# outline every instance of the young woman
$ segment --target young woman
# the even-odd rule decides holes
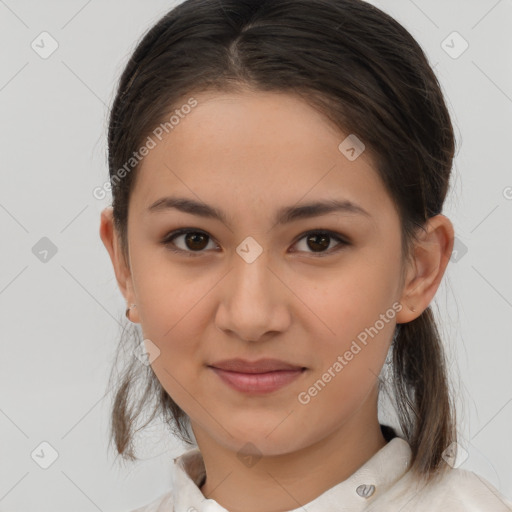
[[[170,491],[139,511],[151,512],[397,511],[507,511],[512,505],[489,482],[456,466],[457,444],[455,416],[442,345],[430,305],[443,277],[453,248],[454,229],[442,210],[448,187],[455,144],[451,121],[437,80],[420,46],[398,22],[362,0],[186,0],[163,17],[141,40],[122,75],[111,113],[109,132],[109,168],[114,204],[102,212],[100,234],[111,258],[130,321],[140,325],[141,335],[129,349],[138,357],[131,357],[117,390],[112,417],[112,438],[120,455],[132,460],[137,419],[153,404],[152,420],[158,413],[190,448],[174,461]],[[390,389],[399,428],[378,423],[378,393]]]

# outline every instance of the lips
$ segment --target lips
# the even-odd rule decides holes
[[[213,363],[209,366],[226,371],[250,374],[258,374],[279,371],[295,371],[305,369],[302,366],[289,363],[281,360],[268,358],[255,361],[252,362],[238,358],[233,359],[224,360]]]

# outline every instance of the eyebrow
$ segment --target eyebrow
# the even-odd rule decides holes
[[[274,222],[281,225],[302,219],[314,217],[336,212],[358,214],[371,218],[370,214],[360,206],[348,200],[333,200],[316,201],[298,206],[289,206],[280,208],[277,212]],[[230,224],[224,212],[210,205],[188,198],[172,196],[161,198],[148,207],[147,211],[151,213],[165,211],[171,209],[175,209],[187,213],[199,216],[218,220],[229,226]]]

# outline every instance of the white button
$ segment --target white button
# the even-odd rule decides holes
[[[356,490],[357,494],[362,497],[367,498],[368,498],[374,494],[375,490],[375,486],[373,485],[369,485],[363,484],[359,486],[358,486]]]

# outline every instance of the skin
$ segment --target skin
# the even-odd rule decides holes
[[[337,147],[347,136],[309,105],[291,94],[247,91],[230,94],[209,91],[195,96],[199,104],[143,159],[130,202],[128,223],[129,264],[123,258],[110,207],[101,213],[100,236],[112,260],[118,284],[128,304],[138,305],[130,313],[131,321],[140,323],[144,336],[157,346],[161,354],[151,363],[157,378],[176,403],[187,413],[208,473],[201,492],[233,512],[267,512],[297,509],[351,475],[386,444],[379,427],[377,411],[378,376],[385,361],[396,323],[407,323],[420,315],[435,295],[452,252],[454,232],[450,220],[441,214],[430,219],[407,264],[400,259],[400,220],[391,197],[386,192],[367,150],[350,162]],[[233,356],[251,360],[269,356],[308,368],[301,376],[279,390],[262,396],[246,395],[227,386],[207,365]],[[398,301],[403,307],[307,405],[298,402],[298,394],[308,390],[350,347],[353,340]],[[328,199],[349,199],[369,213],[335,212],[276,226],[273,215],[281,207]],[[225,212],[229,224],[172,209],[150,214],[146,208],[157,200],[170,194],[202,201]],[[179,227],[200,230],[209,236],[192,257],[171,252],[161,241]],[[303,235],[307,230],[333,230],[351,243],[344,246],[331,237],[322,253]],[[244,260],[235,250],[250,235],[264,250],[251,264]],[[177,247],[193,253],[195,245],[182,236],[174,240]],[[254,455],[256,464],[244,464],[239,455]]]

